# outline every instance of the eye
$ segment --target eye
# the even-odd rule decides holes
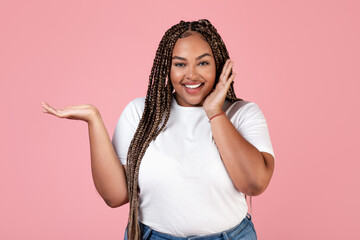
[[[198,63],[202,66],[208,65],[209,63],[205,61]]]
[[[179,67],[186,66],[182,63],[175,63],[174,66]]]

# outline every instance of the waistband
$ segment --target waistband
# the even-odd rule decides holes
[[[209,240],[222,237],[223,235],[225,240],[227,240],[231,239],[246,227],[251,221],[251,216],[248,212],[246,216],[239,224],[227,230],[221,232],[200,236],[179,237],[168,234],[156,231],[148,226],[144,224],[139,221],[140,228],[142,233],[142,240],[146,240],[149,237],[150,233],[151,233],[159,237],[164,238],[170,240]]]

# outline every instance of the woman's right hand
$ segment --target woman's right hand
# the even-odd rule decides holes
[[[65,107],[64,109],[56,109],[44,102],[41,103],[41,104],[43,108],[42,111],[49,114],[56,116],[60,118],[65,118],[77,120],[82,120],[88,122],[94,117],[99,114],[99,113],[98,109],[94,106],[90,104],[73,105]]]
[[[85,121],[89,123],[88,125],[91,160],[91,169],[94,183],[97,190],[106,203],[111,207],[119,207],[129,202],[126,175],[126,167],[121,164],[115,151],[110,138],[97,108],[90,104],[74,105],[65,107],[64,109],[56,109],[44,102],[42,102],[43,112],[56,116],[60,118],[65,118]]]

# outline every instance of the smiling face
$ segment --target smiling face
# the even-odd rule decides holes
[[[216,69],[215,60],[211,48],[205,39],[198,33],[194,33],[187,37],[178,39],[173,49],[172,60],[170,75],[171,82],[175,90],[175,99],[180,106],[190,107],[193,106],[202,106],[203,103],[206,97],[212,90],[215,82],[216,74]]]

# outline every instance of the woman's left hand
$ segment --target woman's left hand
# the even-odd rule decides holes
[[[233,65],[233,63],[229,58],[225,63],[218,81],[215,88],[206,98],[203,104],[203,107],[208,117],[209,118],[214,115],[223,112],[222,107],[224,103],[227,93],[230,87],[230,85],[233,80],[235,76],[234,72],[229,78],[229,75]]]

